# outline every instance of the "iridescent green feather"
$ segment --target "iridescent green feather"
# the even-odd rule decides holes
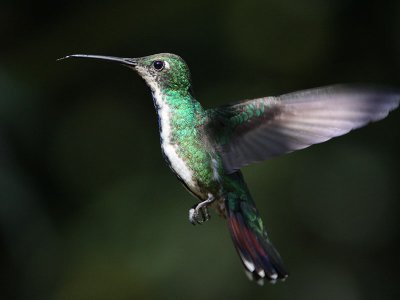
[[[170,121],[171,127],[175,129],[171,133],[171,143],[180,145],[177,149],[178,155],[185,161],[190,162],[190,166],[196,176],[196,180],[204,185],[209,186],[215,185],[215,181],[213,178],[213,174],[212,163],[209,149],[205,147],[207,143],[204,136],[199,128],[202,128],[206,120],[206,113],[198,102],[194,102],[192,97],[189,93],[183,97],[180,93],[170,90],[166,94],[165,99],[169,106],[170,112]]]

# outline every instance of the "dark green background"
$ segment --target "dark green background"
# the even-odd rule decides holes
[[[322,145],[244,169],[246,178],[273,240],[291,273],[287,282],[259,287],[245,278],[241,264],[231,244],[225,222],[215,215],[206,225],[193,227],[187,221],[187,211],[195,202],[166,167],[160,153],[157,120],[148,88],[132,71],[117,65],[81,60],[56,62],[57,58],[74,53],[100,54],[133,57],[169,51],[181,55],[191,68],[196,96],[207,108],[247,98],[252,98],[340,82],[364,82],[400,87],[400,1],[245,0],[223,1],[31,1],[1,1],[0,5],[0,273],[1,299],[339,299],[399,299],[399,211],[399,111],[392,113],[388,119]]]

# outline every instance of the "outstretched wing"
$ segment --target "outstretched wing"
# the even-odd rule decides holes
[[[250,163],[264,160],[326,141],[334,137],[345,134],[351,130],[365,125],[370,122],[381,120],[399,105],[400,97],[400,91],[385,89],[337,85],[286,94],[278,97],[268,97],[245,101],[232,105],[217,108],[210,111],[212,117],[220,131],[216,133],[221,147],[221,153],[225,170],[231,173]]]

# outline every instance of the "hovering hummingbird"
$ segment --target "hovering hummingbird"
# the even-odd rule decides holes
[[[123,58],[107,56],[78,54],[67,56],[63,58],[89,58],[116,62],[135,70],[144,80],[151,90],[154,104],[158,117],[162,154],[172,171],[183,184],[199,201],[189,211],[189,221],[193,224],[201,224],[210,218],[208,207],[214,207],[220,215],[227,219],[229,229],[234,245],[250,278],[262,284],[264,279],[273,282],[287,278],[288,274],[283,265],[282,259],[272,244],[240,170],[244,166],[307,147],[347,133],[351,130],[384,118],[399,105],[400,92],[395,90],[340,85],[324,87],[291,93],[275,97],[267,97],[243,101],[233,104],[205,110],[193,95],[189,68],[182,58],[173,54],[163,53],[139,58]]]

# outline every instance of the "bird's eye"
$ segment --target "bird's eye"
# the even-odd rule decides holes
[[[153,65],[154,69],[158,70],[156,71],[161,71],[164,67],[165,65],[163,61],[157,60],[153,62]]]

